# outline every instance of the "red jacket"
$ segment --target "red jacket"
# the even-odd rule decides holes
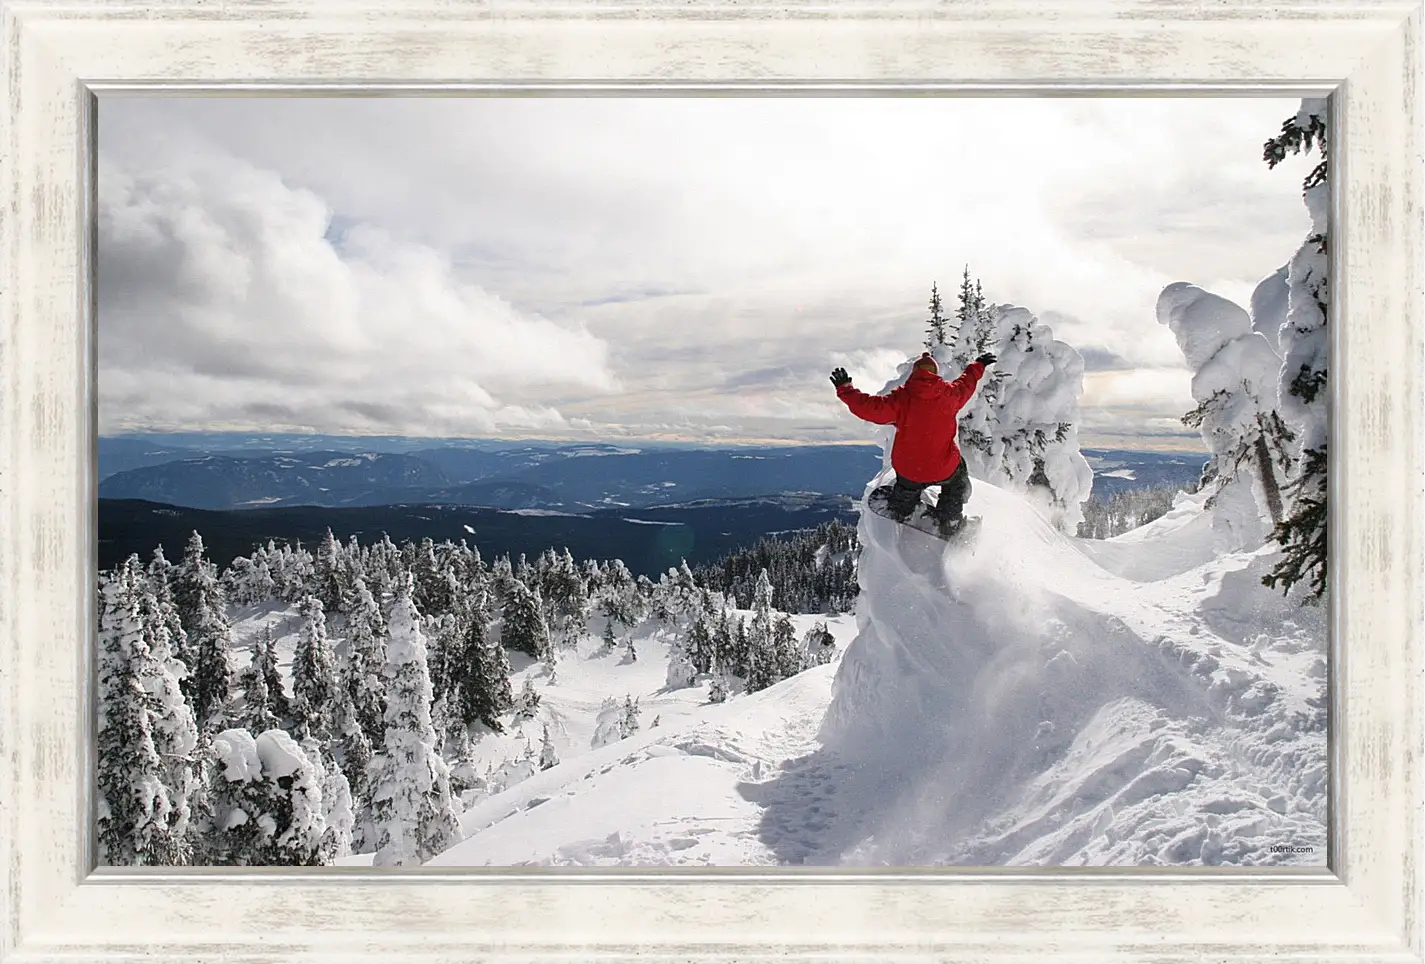
[[[971,362],[959,378],[949,383],[924,367],[914,370],[905,383],[885,395],[870,396],[847,383],[837,387],[837,395],[857,417],[874,423],[896,425],[896,431],[891,453],[892,467],[899,476],[916,483],[934,483],[946,480],[959,466],[961,454],[955,442],[958,413],[972,396],[986,368],[978,362]]]

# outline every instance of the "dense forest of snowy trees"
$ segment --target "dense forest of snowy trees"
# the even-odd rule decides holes
[[[774,588],[774,604],[783,611],[801,613],[821,612],[832,613],[851,611],[857,591],[855,564],[857,544],[855,526],[833,520],[812,530],[783,539],[764,538],[750,548],[731,553],[718,562],[696,567],[692,570],[695,583],[747,605],[752,601],[760,572],[767,571]]]
[[[1167,513],[1179,492],[1196,490],[1194,486],[1157,485],[1115,492],[1104,498],[1091,498],[1083,503],[1084,520],[1078,525],[1079,538],[1108,539],[1147,524]]]
[[[659,628],[673,638],[669,686],[707,685],[711,701],[767,686],[830,659],[836,648],[823,623],[798,638],[787,612],[839,612],[854,596],[854,529],[830,524],[781,544],[763,543],[698,577],[684,564],[653,580],[632,576],[621,560],[576,562],[567,550],[486,563],[467,543],[338,542],[330,532],[315,548],[270,542],[218,572],[196,531],[176,565],[157,550],[147,565],[136,555],[100,576],[98,787],[101,860],[112,865],[312,865],[329,863],[352,852],[374,853],[376,866],[418,865],[459,840],[459,793],[476,787],[492,791],[558,761],[548,736],[523,759],[481,774],[468,761],[474,742],[534,713],[540,699],[532,684],[513,694],[509,651],[546,663],[552,678],[560,659],[601,622],[603,644],[636,658],[633,629]],[[289,684],[279,672],[276,643],[267,627],[237,646],[232,625],[239,610],[265,607],[285,611],[297,624]],[[621,738],[639,728],[637,703],[630,699],[611,714],[606,739]],[[238,665],[235,648],[247,649],[246,665]]]

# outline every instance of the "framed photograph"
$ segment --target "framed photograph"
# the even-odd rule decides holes
[[[1421,960],[1421,678],[1422,185],[1419,2],[1246,4],[1115,2],[823,5],[364,2],[73,4],[3,1],[4,63],[0,484],[8,523],[0,528],[0,960],[457,960]]]

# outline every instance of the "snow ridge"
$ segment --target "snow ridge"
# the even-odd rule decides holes
[[[1127,572],[1159,543],[1178,538],[1180,569],[1145,584],[1108,571],[1016,494],[978,481],[968,511],[985,520],[975,547],[961,550],[868,513],[862,517],[858,632],[841,663],[817,750],[798,770],[838,774],[837,823],[801,858],[808,862],[877,865],[1271,864],[1324,862],[1324,707],[1320,705],[1323,628],[1312,612],[1259,586],[1269,552],[1241,553],[1202,563],[1210,528],[1200,525],[1201,500],[1184,499],[1176,522],[1159,526],[1157,537],[1116,544],[1116,568]]]

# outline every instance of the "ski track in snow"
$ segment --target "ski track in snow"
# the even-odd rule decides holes
[[[706,685],[672,691],[665,687],[671,633],[639,629],[636,661],[590,637],[560,654],[554,683],[543,666],[512,653],[514,692],[530,678],[543,698],[534,719],[478,742],[476,767],[497,766],[549,730],[561,762],[469,805],[460,819],[466,839],[430,862],[433,866],[1108,865],[1325,865],[1325,619],[1259,584],[1273,557],[1261,551],[1213,558],[1209,521],[1197,496],[1181,496],[1175,509],[1149,525],[1109,541],[1078,540],[1056,532],[1022,499],[978,481],[966,511],[985,520],[975,546],[960,549],[864,512],[860,523],[862,592],[856,615],[829,619],[841,656],[758,693],[709,704]],[[600,707],[627,694],[639,700],[641,729],[623,740],[591,749]],[[287,666],[300,621],[286,612],[241,612],[239,639],[270,622]],[[798,635],[824,616],[795,616]]]

